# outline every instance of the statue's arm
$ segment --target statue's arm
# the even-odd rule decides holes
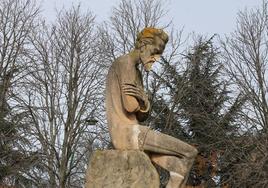
[[[134,113],[139,112],[143,113],[144,111],[148,111],[147,107],[149,106],[147,105],[146,105],[148,100],[142,88],[137,85],[137,71],[135,66],[131,63],[130,63],[124,59],[120,61],[119,60],[118,65],[120,65],[117,69],[120,80],[120,86],[123,105],[123,106],[127,112]]]
[[[131,112],[148,113],[150,106],[150,104],[147,96],[143,90],[143,88],[139,87],[136,85],[134,84],[124,83],[123,82],[122,87],[123,103],[130,107],[131,107],[131,111],[127,110],[127,111]]]

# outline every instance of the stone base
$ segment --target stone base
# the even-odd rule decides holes
[[[92,155],[89,166],[87,172],[86,180],[86,184],[85,188],[159,188],[160,184],[159,180],[159,176],[156,170],[152,164],[148,156],[143,152],[136,150],[128,150],[124,151],[116,150],[106,150],[102,151],[97,151]]]

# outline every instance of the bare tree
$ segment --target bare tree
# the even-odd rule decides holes
[[[231,172],[228,177],[231,181],[233,187],[267,187],[268,183],[267,167],[268,161],[267,153],[268,115],[268,107],[267,103],[268,91],[268,75],[267,71],[268,53],[268,18],[268,1],[263,1],[262,7],[250,10],[239,12],[238,17],[238,21],[236,30],[223,44],[225,62],[227,65],[227,70],[236,85],[237,89],[247,96],[247,102],[241,115],[239,121],[241,128],[238,135],[242,135],[240,138],[236,139],[234,150],[230,153],[230,163],[228,167],[231,167]]]
[[[32,53],[29,57],[32,63],[28,70],[28,76],[21,83],[21,95],[17,99],[21,106],[28,110],[32,126],[31,133],[32,142],[36,142],[36,147],[40,148],[43,158],[33,171],[26,174],[35,180],[36,186],[55,187],[81,187],[84,183],[85,171],[89,155],[93,147],[94,141],[99,137],[100,131],[98,119],[101,113],[101,105],[103,102],[103,91],[105,67],[102,63],[98,49],[98,38],[95,28],[94,16],[90,12],[82,14],[79,7],[72,7],[69,11],[63,10],[59,13],[56,23],[52,26],[48,26],[43,22],[40,23],[40,30],[32,34]],[[94,123],[94,127],[89,125]]]
[[[27,148],[28,141],[22,133],[22,129],[27,128],[27,125],[22,122],[24,112],[16,110],[12,102],[12,100],[16,97],[14,91],[19,80],[24,76],[25,70],[28,65],[28,63],[25,57],[29,49],[28,42],[29,44],[29,35],[35,27],[35,21],[38,15],[39,9],[35,2],[36,1],[24,0],[1,0],[0,3],[0,128],[0,182],[2,183],[19,185],[27,180],[23,176],[24,171],[31,165],[33,153]]]
[[[11,0],[6,1],[2,0],[0,2],[1,6],[0,13],[0,53],[0,63],[1,89],[1,95],[0,106],[4,105],[4,101],[7,95],[8,91],[12,84],[12,79],[18,75],[25,67],[26,62],[23,60],[23,56],[27,51],[27,47],[28,37],[34,26],[34,20],[38,13],[38,8],[35,4],[30,2],[31,1]]]
[[[165,4],[159,0],[139,0],[135,1],[131,0],[121,0],[118,5],[113,7],[111,16],[109,21],[104,23],[100,29],[103,36],[104,45],[109,53],[110,57],[116,57],[119,55],[124,54],[130,51],[134,46],[137,35],[139,31],[146,27],[151,27],[166,28],[172,23],[166,23],[162,22],[167,12],[165,8]]]

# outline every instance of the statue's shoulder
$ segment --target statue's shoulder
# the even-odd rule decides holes
[[[128,55],[122,55],[115,59],[112,65],[113,69],[117,71],[125,69],[127,65],[128,59]]]
[[[127,62],[128,60],[128,55],[123,55],[121,56],[120,56],[116,58],[114,63],[117,64],[123,64]]]

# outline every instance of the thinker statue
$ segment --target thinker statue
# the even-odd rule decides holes
[[[140,150],[146,152],[152,161],[170,172],[170,178],[166,188],[181,188],[185,186],[188,176],[190,170],[198,151],[192,146],[180,140],[165,134],[153,130],[146,126],[141,125],[138,123],[145,120],[150,108],[150,103],[143,87],[142,75],[137,65],[142,64],[147,73],[151,68],[153,63],[158,60],[163,52],[169,36],[161,29],[151,28],[152,27],[144,29],[138,34],[134,49],[130,52],[116,59],[110,68],[108,73],[106,85],[106,107],[109,130],[112,142],[115,148],[119,150]]]

